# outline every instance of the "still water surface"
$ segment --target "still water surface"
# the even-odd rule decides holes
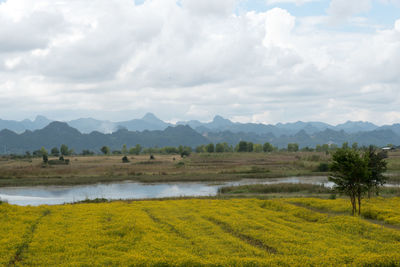
[[[116,183],[84,185],[64,186],[41,186],[19,187],[10,187],[0,188],[0,200],[6,200],[9,204],[24,205],[37,205],[48,204],[50,205],[68,203],[89,199],[103,198],[110,199],[135,199],[158,198],[188,196],[212,196],[216,195],[220,187],[225,186],[255,184],[297,183],[318,184],[323,184],[326,186],[333,186],[328,182],[327,177],[290,177],[288,178],[264,179],[246,179],[238,181],[230,181],[214,183],[206,182],[189,182],[167,183],[157,183],[151,184],[128,181]]]

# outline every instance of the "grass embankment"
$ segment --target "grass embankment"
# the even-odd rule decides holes
[[[219,194],[227,196],[234,196],[273,197],[287,197],[288,195],[303,196],[317,196],[320,198],[336,198],[336,192],[331,188],[327,187],[323,185],[311,184],[304,184],[281,183],[277,184],[256,184],[236,186],[231,186],[223,187],[219,189]],[[381,187],[379,190],[379,195],[387,197],[400,196],[400,187]]]
[[[69,157],[70,165],[43,165],[40,157],[29,160],[17,160],[6,157],[0,157],[0,186],[49,185],[61,185],[88,184],[102,182],[113,182],[127,180],[143,182],[205,181],[215,182],[248,178],[258,179],[297,176],[327,176],[329,172],[320,172],[318,167],[322,164],[329,162],[331,156],[324,153],[310,152],[276,152],[272,153],[229,153],[193,154],[186,158],[182,159],[177,155],[155,155],[155,160],[150,160],[148,155],[128,156],[130,163],[122,163],[122,156],[77,156]],[[388,160],[388,172],[389,182],[400,182],[400,152],[390,152]]]
[[[332,189],[322,185],[304,184],[278,183],[280,184],[254,184],[250,185],[234,186],[224,187],[220,188],[219,193],[224,194],[235,194],[250,193],[258,194],[281,193],[292,193],[296,192],[319,193],[333,193]]]
[[[359,217],[353,217],[349,215],[350,208],[349,201],[341,200],[297,199],[262,200],[256,199],[242,199],[220,200],[205,199],[121,202],[31,207],[20,207],[2,203],[0,207],[0,265],[23,266],[49,266],[58,265],[83,266],[260,266],[398,266],[400,262],[400,230],[387,227],[400,224],[399,212],[400,198],[366,200],[365,205],[375,218],[383,221],[381,226]]]

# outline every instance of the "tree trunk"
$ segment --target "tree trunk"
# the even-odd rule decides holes
[[[355,197],[352,193],[350,196],[350,198],[352,206],[352,215],[354,216],[356,212],[356,202]]]
[[[361,215],[361,194],[359,194],[358,197],[358,206],[359,206],[358,210],[358,214]]]

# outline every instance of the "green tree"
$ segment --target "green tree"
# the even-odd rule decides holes
[[[260,144],[254,144],[253,148],[254,152],[258,153],[263,152],[263,146]]]
[[[248,142],[247,145],[247,152],[253,152],[254,150],[254,144],[252,142]]]
[[[64,144],[62,144],[60,148],[60,151],[61,155],[69,155],[70,153],[68,146]]]
[[[204,145],[199,145],[201,146],[197,146],[195,149],[196,153],[204,153],[206,150]]]
[[[121,150],[121,151],[123,155],[127,155],[128,154],[128,150],[126,144],[124,144]]]
[[[108,146],[104,146],[101,148],[101,152],[105,155],[109,155],[110,153],[110,148]]]
[[[238,147],[237,151],[240,152],[246,152],[248,151],[247,146],[247,142],[245,141],[240,141],[238,145]]]
[[[377,152],[375,146],[370,146],[365,154],[366,159],[368,162],[369,176],[366,182],[366,185],[368,193],[368,198],[370,198],[372,190],[375,190],[376,194],[379,195],[379,187],[385,185],[387,178],[383,174],[387,169],[387,163],[384,159],[387,157],[383,151]]]
[[[274,149],[272,145],[268,142],[267,142],[265,143],[264,143],[263,147],[263,151],[266,152],[272,152]]]
[[[224,145],[221,143],[217,143],[215,147],[215,151],[218,153],[223,153],[224,151]]]
[[[41,156],[46,155],[47,156],[48,155],[48,151],[43,147],[41,147],[40,152],[40,154]]]
[[[224,148],[224,152],[233,152],[234,151],[232,145],[227,144],[229,143],[224,142],[223,144]]]
[[[208,144],[206,147],[206,151],[209,153],[213,153],[215,150],[214,144],[212,143]]]
[[[133,154],[138,155],[141,153],[142,149],[141,145],[137,144],[136,145],[135,147],[130,148],[129,153],[129,154]]]
[[[179,150],[178,148],[179,153],[182,158],[189,156],[190,156],[191,152],[192,152],[192,148],[188,146],[179,146]]]
[[[57,147],[53,147],[51,150],[51,155],[57,157],[59,156],[60,152],[58,148]]]
[[[328,152],[330,148],[328,144],[323,144],[321,148],[321,151],[326,153],[327,152]]]
[[[290,152],[297,152],[299,149],[299,145],[296,143],[289,143],[287,146],[287,150]]]
[[[40,152],[40,153],[42,156],[43,162],[47,164],[48,162],[48,154],[47,150],[43,147],[41,147]]]
[[[361,200],[364,193],[368,189],[366,185],[369,175],[368,158],[360,155],[357,151],[348,149],[342,149],[337,150],[332,156],[332,162],[331,169],[334,173],[328,179],[335,184],[334,187],[336,190],[349,196],[351,203],[353,216],[357,211],[357,201],[358,203],[358,213],[361,214]]]
[[[94,152],[93,152],[89,150],[85,149],[86,150],[83,150],[81,154],[85,156],[88,155],[94,155]]]

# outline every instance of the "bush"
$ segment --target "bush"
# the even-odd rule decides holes
[[[179,161],[176,165],[177,167],[181,167],[185,165],[186,164],[182,161]]]
[[[317,171],[322,172],[328,172],[330,169],[330,167],[328,163],[324,162],[320,163],[317,169]]]
[[[130,162],[127,156],[125,156],[122,158],[122,162],[125,163],[129,163]]]
[[[43,163],[46,163],[44,164],[48,163],[48,156],[45,154],[44,153],[42,157],[43,159]]]
[[[318,155],[313,154],[311,157],[310,156],[308,160],[311,161],[318,162],[320,160],[320,156]]]

